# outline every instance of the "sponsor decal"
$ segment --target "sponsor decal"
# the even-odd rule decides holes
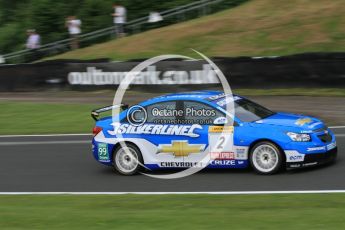
[[[240,99],[241,99],[241,98],[237,96],[232,96],[234,97],[227,97],[217,102],[217,105],[221,106],[222,107],[223,107],[231,102],[236,101]]]
[[[99,143],[98,146],[98,157],[99,161],[104,162],[108,162],[110,161],[108,149],[108,145],[105,143]]]
[[[239,96],[234,96],[233,94],[232,97],[230,96],[232,95],[226,95],[225,93],[222,93],[220,94],[208,97],[206,100],[211,101],[218,100],[226,97],[229,98],[233,98],[231,101],[235,101],[241,99]],[[227,99],[229,100],[231,99]]]
[[[302,130],[301,133],[304,134],[309,134],[314,132],[311,130]]]
[[[314,128],[314,127],[319,125],[323,123],[321,122],[316,122],[316,123],[309,125],[308,128]]]
[[[225,97],[225,93],[221,93],[213,96],[209,96],[211,97],[207,98],[207,100],[211,101],[219,99]]]
[[[307,150],[308,152],[313,151],[322,151],[326,150],[326,147],[324,146],[320,146],[322,147],[311,147],[307,148]]]
[[[205,149],[205,145],[199,144],[189,144],[188,141],[182,140],[183,141],[175,140],[170,144],[160,144],[158,147],[158,154],[161,153],[165,153],[172,154],[176,157],[185,157],[191,154],[196,154],[201,152]]]
[[[246,153],[246,149],[244,148],[237,148],[236,150],[236,154],[245,154]]]
[[[187,98],[185,97],[190,98],[204,98],[204,96],[191,94],[192,95],[180,95],[176,94],[178,95],[169,95],[169,98]],[[165,95],[156,97],[158,99],[163,99],[167,97],[168,96]]]
[[[107,132],[111,135],[126,134],[137,134],[160,135],[171,135],[182,136],[195,137],[199,137],[199,134],[195,133],[195,130],[200,129],[203,127],[198,124],[188,125],[165,125],[147,124],[136,126],[129,124],[121,124],[117,122],[115,122],[111,124],[113,126],[113,130]]]
[[[299,162],[304,161],[305,155],[293,150],[287,150],[286,152],[285,150],[286,157],[286,161],[289,162]]]
[[[247,154],[248,150],[248,148],[235,148],[235,158],[239,160],[247,160],[248,158]]]
[[[219,125],[223,125],[228,123],[228,121],[226,117],[219,117],[215,119],[213,123],[214,124]]]
[[[165,167],[182,168],[198,167],[202,167],[200,166],[201,162],[161,162],[160,165],[160,167]]]
[[[239,148],[235,146],[233,151],[234,151],[236,161],[237,160],[246,160],[248,159],[247,152],[247,148]]]
[[[237,165],[241,165],[245,164],[245,161],[227,160],[214,160],[210,161],[210,164],[204,165],[203,162],[162,162],[158,165],[160,165],[160,167],[174,168],[202,168],[210,165],[211,166],[230,166],[232,167]]]
[[[232,126],[209,126],[209,133],[233,133],[234,129],[234,127]]]
[[[225,152],[229,152],[233,150],[233,131],[234,127],[232,126],[209,126],[208,133],[209,152],[218,153]]]
[[[248,158],[246,153],[241,153],[243,154],[236,153],[235,156],[236,159],[247,160]]]
[[[210,153],[210,158],[213,160],[231,160],[235,159],[235,153],[233,152],[222,152],[218,153],[216,152],[212,152],[214,153]]]
[[[213,160],[209,163],[212,165],[216,165],[229,166],[234,166],[236,165],[236,161],[234,160]]]
[[[334,143],[330,143],[332,144],[327,145],[327,151],[328,151],[335,148],[337,146],[335,141]]]
[[[311,123],[313,121],[309,118],[302,118],[298,119],[295,123],[296,125],[303,126],[305,124]]]
[[[303,161],[304,159],[304,157],[300,155],[295,155],[297,156],[290,156],[289,159],[290,162],[293,162],[298,161],[296,162],[300,161]]]

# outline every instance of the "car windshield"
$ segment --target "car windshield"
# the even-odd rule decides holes
[[[251,122],[259,120],[266,118],[275,114],[276,113],[264,107],[246,99],[243,99],[235,101],[235,116],[242,121],[247,122]]]
[[[237,118],[244,122],[252,122],[266,118],[275,114],[276,113],[264,107],[244,98],[234,97],[235,115]],[[225,105],[231,100],[228,99],[224,99],[216,103],[225,109]]]

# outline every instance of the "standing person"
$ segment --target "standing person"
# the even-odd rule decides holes
[[[79,47],[79,36],[81,32],[81,26],[82,22],[74,16],[71,16],[67,17],[65,25],[68,29],[69,34],[71,39],[71,49],[78,49]]]
[[[40,35],[38,34],[37,33],[34,29],[29,29],[31,30],[27,30],[27,36],[28,36],[26,44],[26,48],[31,50],[35,50],[39,48],[40,46]]]
[[[113,18],[113,20],[115,27],[115,32],[117,37],[122,37],[125,35],[124,30],[124,25],[126,22],[126,8],[123,6],[119,4],[113,4],[114,13],[112,14]]]
[[[41,40],[40,36],[36,31],[35,29],[29,29],[31,30],[27,30],[27,36],[28,36],[26,44],[26,48],[30,50],[30,56],[26,58],[25,58],[27,62],[30,62],[38,60],[40,57],[38,49],[40,48],[40,44]]]

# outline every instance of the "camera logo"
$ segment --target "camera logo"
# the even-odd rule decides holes
[[[136,126],[140,126],[144,124],[147,120],[147,112],[145,108],[139,105],[136,105],[129,108],[126,115],[127,119],[127,120],[131,125]]]

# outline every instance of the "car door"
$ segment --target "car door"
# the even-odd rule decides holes
[[[156,153],[150,156],[150,162],[154,157],[154,160],[159,167],[176,168],[186,168],[198,166],[199,160],[203,154],[207,154],[208,136],[208,124],[205,125],[204,117],[191,114],[191,109],[196,110],[206,109],[200,105],[194,105],[188,102],[185,103],[183,100],[177,100],[175,101],[169,101],[152,104],[145,107],[147,114],[146,124],[152,124],[155,126],[165,126],[164,130],[171,130],[166,132],[155,135],[147,135],[145,138],[156,145],[157,149]]]
[[[192,162],[202,162],[201,164],[203,167],[208,160],[209,167],[235,166],[233,147],[233,126],[226,125],[229,118],[226,118],[224,113],[215,108],[214,107],[204,103],[196,101],[183,101],[185,111],[183,119],[185,123],[193,123],[200,124],[202,128],[200,132],[200,137],[197,139],[192,139],[188,142],[195,144],[205,144],[205,148],[202,152],[190,155],[185,158],[185,162],[191,161]]]
[[[153,126],[153,129],[160,128],[159,132],[148,134],[143,134],[144,138],[152,143],[156,146],[156,151],[149,153],[148,161],[164,168],[179,168],[192,167],[189,163],[185,163],[185,158],[194,153],[202,150],[203,146],[199,144],[193,144],[201,141],[197,141],[200,137],[201,126],[193,124],[180,123],[182,116],[183,118],[183,105],[181,101],[166,101],[152,104],[145,107],[147,114],[146,124]]]

